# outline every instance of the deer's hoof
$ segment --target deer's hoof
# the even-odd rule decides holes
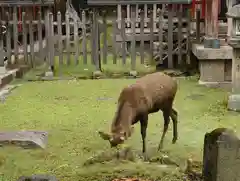
[[[162,151],[163,147],[163,144],[160,143],[158,147],[158,151]]]
[[[143,160],[146,162],[149,161],[149,157],[148,157],[147,153],[143,153],[142,158],[143,156]]]
[[[177,137],[174,137],[172,141],[172,144],[175,144],[177,140]]]

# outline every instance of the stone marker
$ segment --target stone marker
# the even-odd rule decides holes
[[[55,176],[47,175],[33,175],[31,176],[21,176],[20,179],[19,177],[17,181],[58,181],[56,177]]]
[[[217,128],[210,133],[206,133],[205,136],[204,142],[203,165],[203,175],[204,181],[239,181],[240,179],[240,170],[239,172],[240,164],[240,154],[239,150],[240,146],[240,141],[233,131],[229,129],[225,128]]]
[[[17,131],[15,132],[0,132],[0,146],[2,146],[6,144],[12,144],[20,146],[24,148],[35,148],[39,147],[44,149],[46,147],[48,135],[47,132],[37,131]]]

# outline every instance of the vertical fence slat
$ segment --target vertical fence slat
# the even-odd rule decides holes
[[[15,64],[19,63],[18,62],[18,48],[19,50],[18,45],[18,25],[17,12],[17,8],[18,7],[14,6],[13,11],[13,28],[14,44],[14,56]]]
[[[63,46],[62,42],[63,44],[62,37],[62,21],[61,12],[58,12],[57,15],[57,19],[58,35],[58,43],[59,59],[59,66],[62,66],[63,64]]]
[[[99,70],[97,71],[101,70],[101,53],[100,42],[101,44],[100,39],[100,24],[98,20],[98,18],[96,18],[96,35],[97,39],[96,37],[97,42],[96,57],[96,70]]]
[[[191,15],[190,10],[188,10],[187,25],[187,48],[186,46],[187,50],[186,49],[187,53],[187,60],[186,58],[187,64],[188,64],[192,63],[190,62],[191,48],[191,38],[190,40],[191,32]]]
[[[153,53],[153,44],[154,36],[154,32],[153,27],[154,29],[154,23],[156,23],[152,20],[154,20],[153,17],[153,10],[150,10],[150,60],[149,64],[151,62],[152,63],[154,58]]]
[[[12,63],[11,59],[12,55],[11,40],[11,26],[9,26],[9,22],[7,24],[6,40],[7,56],[9,62],[7,62],[11,64]],[[26,46],[26,49],[24,46],[24,56],[26,62],[27,59],[27,51],[25,55],[25,50],[27,49],[26,43],[23,45]],[[11,21],[10,20],[9,11],[8,13],[7,11],[6,15],[7,21]],[[24,31],[23,33],[23,39],[24,37]],[[23,40],[24,42],[24,39]]]
[[[138,22],[139,16],[139,4],[136,4],[136,27],[139,27],[139,20]]]
[[[39,9],[38,14],[38,21],[39,19],[38,24],[38,41],[39,47],[40,61],[43,61],[44,57],[43,52],[43,46],[42,31],[42,16],[41,9]]]
[[[157,20],[156,22],[157,14],[157,4],[153,4],[153,23],[154,21],[153,27],[154,33],[156,29],[156,24]]]
[[[45,12],[45,31],[46,43],[45,54],[46,62],[49,66],[49,40],[50,42],[49,37],[49,11],[48,8]]]
[[[54,50],[54,41],[55,43],[54,32],[53,18],[53,14],[54,13],[50,12],[49,17],[49,27],[50,41],[50,45],[49,52],[50,50],[49,57],[50,61],[49,62],[51,67],[55,66],[54,65],[54,53],[55,55]]]
[[[163,16],[165,8],[165,5],[163,4],[159,12],[159,26],[158,26],[159,28],[158,32],[159,40],[159,53],[158,51],[159,55],[159,60],[158,64],[162,64],[163,62],[163,28],[164,24],[163,20]]]
[[[132,6],[131,19],[131,24],[132,22],[131,27],[132,31],[131,46],[131,70],[136,70],[136,39],[135,41],[136,35],[136,30],[135,32],[136,26],[136,10],[135,6]]]
[[[95,31],[96,27],[94,23],[95,22],[94,19],[94,12],[91,12],[92,16],[91,17],[91,22],[92,20],[91,25],[91,40],[90,38],[91,44],[91,62],[93,66],[95,63],[95,59],[94,59],[96,48],[96,44],[93,42],[96,40],[93,40],[97,37],[93,37],[96,35]]]
[[[70,25],[69,16],[69,12],[67,11],[65,15],[66,27],[66,43],[67,57],[67,65],[70,65],[71,63],[70,48]]]
[[[96,70],[100,70],[99,57],[99,49],[98,45],[99,47],[98,43],[99,45],[98,38],[99,38],[98,35],[99,34],[98,29],[98,22],[96,9],[93,9],[93,32],[92,36],[93,42],[92,40],[93,46],[93,50],[92,48],[93,55],[93,59],[92,61],[94,62]]]
[[[147,20],[148,19],[147,12],[148,14],[147,4],[144,4],[144,19]],[[145,22],[144,25],[145,29],[147,26],[147,22]]]
[[[121,29],[121,25],[122,13],[122,5],[117,5],[117,15],[118,25],[118,29]]]
[[[116,64],[117,63],[117,59],[116,44],[116,38],[117,30],[118,22],[116,18],[113,18],[113,28],[112,43],[112,48],[113,60],[113,64]]]
[[[32,18],[29,22],[29,30],[30,44],[30,59],[31,67],[34,67],[35,65],[34,60],[35,62],[34,53],[34,39],[33,35],[34,37],[33,32],[34,31],[33,27]]]
[[[126,17],[127,20],[127,27],[129,28],[131,24],[130,25],[131,13],[131,5],[127,5],[127,19]],[[125,17],[121,16],[122,18],[126,18]]]
[[[168,11],[168,68],[171,68],[169,69],[173,68],[173,9],[172,5],[170,5]]]
[[[2,14],[0,14],[0,67],[4,67],[4,58],[5,54],[3,44],[3,39],[4,41],[3,37],[4,39],[3,31],[4,31],[2,27]],[[2,72],[4,71],[0,70],[0,74],[4,73]]]
[[[181,65],[182,67],[182,14],[183,12],[182,5],[180,5],[179,8],[177,15],[178,13],[178,65]]]
[[[78,22],[76,18],[74,20],[74,40],[75,54],[74,58],[76,66],[77,65],[79,64],[79,44],[78,29]]]
[[[144,64],[144,10],[141,10],[140,15],[140,38],[141,36],[140,45],[140,58],[141,64]]]
[[[107,50],[108,52],[107,48],[108,50],[107,37],[107,22],[106,15],[106,11],[103,11],[103,63],[106,64],[107,64]]]
[[[121,45],[122,43],[121,49],[122,47],[122,64],[125,65],[126,63],[126,35],[125,24],[125,20],[122,16],[121,21],[121,33],[122,41]]]
[[[87,37],[86,32],[86,17],[85,10],[83,10],[82,13],[82,29],[83,33],[82,46],[83,60],[84,64],[87,64],[87,39],[86,35]]]

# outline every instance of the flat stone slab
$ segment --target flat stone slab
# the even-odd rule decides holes
[[[6,99],[7,96],[16,88],[22,85],[20,84],[16,85],[7,85],[1,89],[0,90],[0,102],[4,103]]]
[[[190,94],[192,95],[188,95],[187,98],[194,100],[199,100],[203,97],[205,96],[201,94]]]
[[[18,131],[14,132],[0,132],[0,144],[1,146],[6,145],[16,145],[25,148],[41,148],[45,149],[47,144],[48,133],[43,131]]]
[[[102,101],[107,100],[112,100],[114,98],[110,97],[99,97],[96,99]]]
[[[192,47],[192,51],[193,53],[198,59],[203,60],[213,59],[214,60],[218,59],[221,60],[228,59],[232,59],[232,47],[228,46],[229,45],[223,46],[221,46],[220,49],[206,48],[205,49],[203,44],[193,44]]]
[[[58,181],[56,177],[51,175],[34,175],[30,176],[21,176],[20,179],[19,177],[17,181]]]
[[[233,94],[229,96],[228,105],[228,109],[233,111],[240,112],[240,94]]]

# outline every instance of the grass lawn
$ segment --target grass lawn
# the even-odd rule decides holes
[[[120,90],[124,86],[134,82],[134,80],[107,79],[109,80],[92,80],[70,81],[42,82],[33,82],[25,83],[14,91],[7,99],[5,103],[0,103],[1,117],[0,127],[2,131],[9,130],[45,130],[49,132],[49,141],[46,150],[24,150],[20,148],[12,147],[5,147],[1,148],[0,157],[0,180],[9,181],[15,181],[20,175],[28,175],[40,173],[47,173],[56,175],[60,180],[67,181],[105,181],[112,177],[116,177],[132,175],[151,178],[153,179],[162,178],[162,180],[180,180],[178,171],[167,168],[164,168],[155,163],[145,163],[141,161],[131,162],[110,162],[86,167],[82,165],[87,159],[100,151],[109,150],[109,143],[101,139],[96,131],[101,130],[108,130],[116,108],[116,103]],[[201,160],[204,134],[208,131],[222,126],[240,130],[239,114],[226,111],[226,99],[227,93],[221,90],[205,88],[198,85],[195,79],[179,78],[179,90],[176,97],[175,106],[179,113],[179,141],[174,145],[171,144],[172,136],[172,124],[166,137],[164,150],[169,156],[177,162],[183,165],[188,157],[192,157],[195,160]],[[159,155],[156,151],[162,131],[163,125],[163,119],[161,113],[151,114],[149,121],[149,126],[147,136],[147,146],[149,154],[152,157]],[[141,152],[142,143],[139,128],[139,124],[137,124],[133,135],[127,142],[133,149],[136,153]]]

